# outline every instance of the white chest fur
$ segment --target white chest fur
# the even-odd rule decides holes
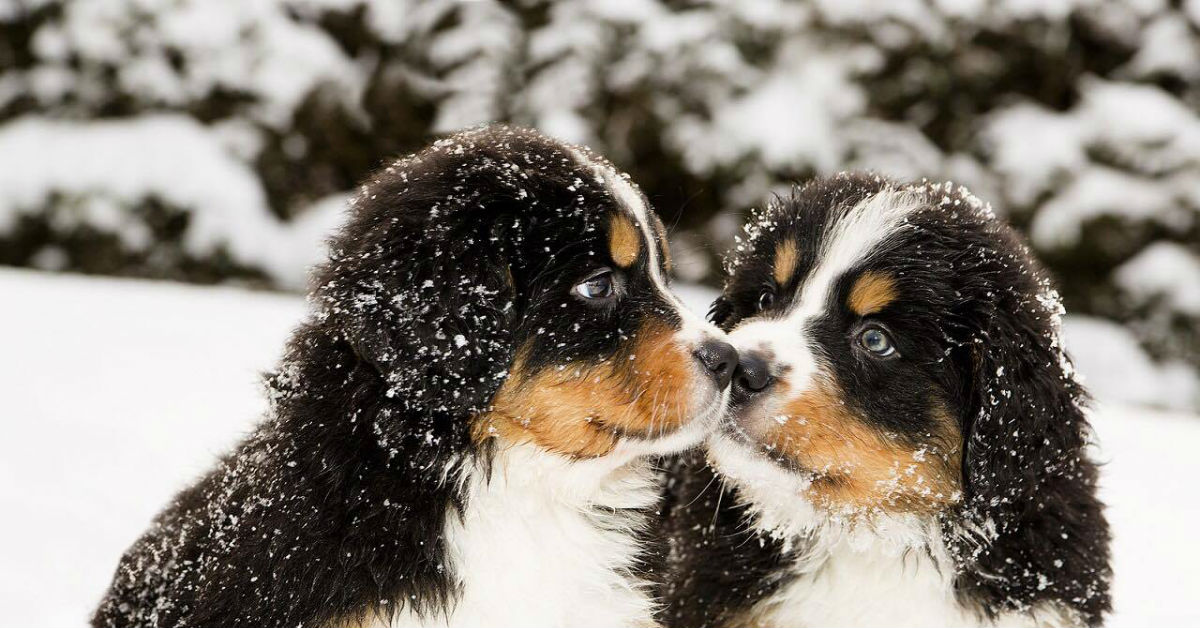
[[[962,626],[979,624],[979,620],[962,608],[955,599],[948,579],[922,548],[911,548],[847,536],[828,543],[819,540],[814,551],[796,566],[799,576],[774,596],[757,606],[754,613],[763,625],[846,626]]]
[[[449,618],[431,618],[427,623],[408,613],[397,617],[391,626],[653,626],[653,604],[643,583],[632,573],[638,548],[633,532],[645,523],[642,516],[629,510],[652,507],[659,494],[650,466],[636,461],[617,467],[606,461],[571,462],[519,445],[498,454],[489,480],[479,471],[466,480],[467,508],[462,519],[451,513],[446,532],[454,571],[462,585],[462,593]]]
[[[1053,626],[1072,625],[1061,614],[1049,608],[1036,609],[1030,613],[1009,613],[992,620],[959,602],[953,588],[954,566],[944,552],[934,526],[928,522],[888,520],[878,527],[847,530],[841,527],[826,528],[817,533],[811,550],[795,564],[797,577],[770,598],[759,603],[752,612],[750,624],[767,626]]]

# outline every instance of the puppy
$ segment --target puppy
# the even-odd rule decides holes
[[[733,386],[733,405],[720,431],[709,443],[708,459],[722,478],[719,488],[701,459],[685,460],[673,490],[666,524],[672,548],[665,621],[668,625],[827,626],[1097,625],[1110,607],[1109,530],[1096,494],[1097,465],[1085,454],[1090,431],[1083,409],[1086,398],[1060,342],[1059,323],[1063,308],[1048,278],[1016,235],[964,189],[947,184],[898,185],[876,177],[844,175],[810,184],[755,216],[730,260],[726,290],[710,312],[743,356]]]
[[[96,626],[284,626],[395,625],[482,626],[649,625],[655,608],[637,571],[644,547],[638,536],[660,491],[647,458],[697,445],[724,411],[736,355],[721,331],[690,314],[666,287],[670,259],[662,224],[627,177],[586,149],[561,144],[530,131],[493,127],[456,135],[382,170],[362,187],[311,294],[312,315],[294,334],[278,370],[269,378],[270,414],[217,468],[180,494],[124,556],[92,622]]]

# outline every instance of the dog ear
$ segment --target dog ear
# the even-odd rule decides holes
[[[988,290],[989,298],[980,297],[966,367],[971,372],[967,408],[963,423],[964,447],[963,471],[965,520],[975,538],[960,548],[960,558],[969,566],[959,584],[991,599],[992,608],[1031,605],[1041,600],[1054,600],[1074,606],[1088,623],[1094,623],[1109,606],[1108,530],[1096,492],[1097,468],[1086,452],[1091,432],[1084,411],[1087,398],[1060,343],[1059,324],[1062,308],[1056,294],[1028,256],[1012,255],[996,274],[996,288]]]
[[[516,290],[509,241],[511,215],[495,203],[480,211],[447,211],[424,224],[386,224],[382,234],[346,232],[342,238],[355,240],[354,244],[341,249],[326,268],[328,279],[318,292],[356,356],[378,372],[384,383],[383,396],[405,413],[448,415],[462,419],[487,410],[497,389],[502,384],[515,350],[511,333],[516,317]],[[410,209],[391,207],[390,212],[412,213]],[[418,207],[421,214],[429,212],[429,207]]]

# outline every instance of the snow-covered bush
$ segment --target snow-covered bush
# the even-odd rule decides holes
[[[1200,0],[803,0],[534,0],[457,2],[449,0],[10,0],[0,4],[0,263],[202,280],[236,279],[289,288],[302,286],[304,266],[319,255],[319,238],[358,179],[391,156],[415,149],[440,132],[487,121],[511,121],[594,146],[634,175],[674,229],[678,272],[687,280],[719,282],[716,253],[728,247],[746,209],[795,180],[848,168],[871,168],[896,177],[952,178],[968,185],[1022,229],[1058,276],[1070,310],[1117,321],[1177,381],[1196,381],[1200,346]]]

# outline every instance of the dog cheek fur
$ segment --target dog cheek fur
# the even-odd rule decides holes
[[[491,410],[478,418],[473,429],[474,438],[479,441],[492,437],[511,442],[532,442],[543,448],[569,457],[588,458],[606,455],[614,449],[622,436],[649,437],[670,433],[688,420],[691,408],[692,374],[688,366],[688,356],[674,340],[675,330],[663,321],[650,320],[627,341],[626,346],[605,360],[568,366],[546,366],[531,372],[524,351],[518,356],[508,378],[495,397]]]
[[[807,495],[815,503],[832,512],[848,514],[882,511],[936,513],[959,498],[960,456],[958,431],[942,404],[931,399],[927,412],[932,429],[920,439],[885,432],[865,421],[832,376],[827,372],[817,377],[810,388],[786,403],[774,419],[766,422],[768,427],[762,440],[773,450],[816,474]]]

